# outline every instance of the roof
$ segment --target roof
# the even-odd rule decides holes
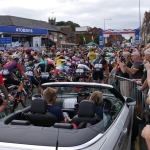
[[[88,46],[98,46],[98,44],[97,44],[92,41],[89,43],[85,45]]]
[[[59,32],[65,35],[67,34],[63,32],[62,33],[61,29],[57,28],[57,26],[52,25],[50,26],[53,26],[54,29],[59,30]]]
[[[56,28],[60,29],[63,28],[69,28],[71,26],[57,26],[56,24]]]
[[[11,26],[18,26],[22,27],[35,28],[41,28],[56,32],[62,32],[50,24],[45,21],[36,20],[32,19],[23,18],[14,16],[0,15],[0,25]]]

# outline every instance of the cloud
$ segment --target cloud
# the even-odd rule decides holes
[[[41,0],[28,0],[24,1],[16,0],[0,0],[0,14],[10,15],[40,20],[47,21],[49,16],[55,16],[57,21],[67,21],[69,20],[79,24],[81,26],[88,26],[102,28],[104,27],[104,23],[104,19],[112,18],[112,20],[108,20],[105,22],[106,26],[105,27],[108,29],[122,29],[129,28],[133,29],[139,27],[139,1],[137,0],[124,0],[126,1],[118,0],[62,0],[57,0],[53,1],[47,0],[39,1]],[[143,18],[145,11],[149,11],[150,1],[148,0],[143,1],[141,0],[141,20],[143,20]]]

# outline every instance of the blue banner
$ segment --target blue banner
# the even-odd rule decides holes
[[[134,44],[139,45],[140,43],[139,39],[140,40],[139,38],[140,34],[140,30],[139,29],[135,29],[135,39]]]
[[[104,43],[103,38],[103,30],[100,30],[99,33],[99,48],[103,48],[103,41]]]
[[[0,44],[11,44],[12,42],[12,38],[10,37],[2,37],[4,38],[0,38]]]
[[[21,27],[13,26],[0,26],[0,32],[6,33],[19,34],[25,34],[40,35],[47,35],[48,32],[47,29],[32,28]]]

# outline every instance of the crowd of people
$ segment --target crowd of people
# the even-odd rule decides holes
[[[103,50],[99,48],[74,47],[72,48],[56,49],[53,47],[47,50],[44,46],[41,51],[36,50],[32,50],[29,48],[18,47],[16,50],[12,50],[0,51],[0,88],[5,97],[0,98],[0,111],[3,111],[6,106],[8,101],[15,101],[13,100],[21,101],[20,97],[20,93],[23,87],[23,84],[21,80],[19,80],[14,71],[16,68],[20,73],[23,77],[27,80],[29,80],[37,87],[39,95],[43,93],[45,96],[46,90],[44,94],[41,88],[41,84],[48,82],[52,78],[57,78],[61,73],[61,75],[65,74],[65,78],[64,81],[71,81],[69,82],[79,81],[81,77],[86,82],[91,82],[108,83],[109,76],[113,78],[111,83],[115,88],[119,90],[122,95],[129,97],[130,95],[130,89],[132,86],[128,81],[134,82],[140,86],[139,90],[145,94],[146,104],[146,110],[149,116],[149,122],[150,120],[149,106],[150,104],[150,92],[148,93],[150,82],[148,78],[150,71],[150,64],[149,66],[150,58],[150,44],[146,45],[136,46],[134,46],[128,49],[124,48],[120,48],[116,52],[116,48],[104,48]],[[17,85],[18,89],[15,98],[11,96],[7,88],[7,84]],[[51,105],[55,100],[55,91],[54,96],[50,98],[45,97],[49,105]],[[142,133],[143,138],[147,138],[144,133],[146,129],[150,128],[149,126],[147,126]],[[128,80],[118,80],[117,76],[122,78]],[[67,122],[62,116],[61,121]],[[108,54],[109,56],[109,60],[105,59]],[[50,107],[49,107],[50,111],[54,111]]]

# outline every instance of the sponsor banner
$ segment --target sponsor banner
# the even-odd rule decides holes
[[[2,37],[4,38],[0,38],[0,44],[11,44],[12,40],[12,38],[10,37]]]
[[[33,28],[20,27],[14,26],[0,26],[0,32],[5,33],[21,34],[28,34],[37,35],[35,34],[40,35],[47,35],[47,29]]]

